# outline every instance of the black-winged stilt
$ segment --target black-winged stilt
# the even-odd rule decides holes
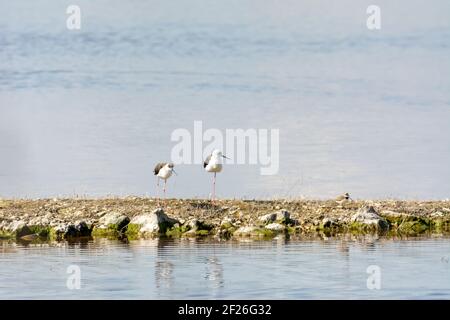
[[[207,172],[211,172],[214,173],[213,180],[213,189],[212,196],[211,200],[214,201],[215,197],[216,173],[223,171],[222,170],[222,158],[230,159],[225,156],[224,156],[220,150],[216,149],[212,151],[212,152],[206,159],[203,164],[203,166]]]
[[[155,166],[154,171],[154,173],[157,177],[157,184],[158,194],[159,192],[159,183],[160,179],[164,180],[163,193],[164,191],[164,199],[166,196],[166,189],[167,179],[169,179],[172,175],[172,173],[178,174],[174,171],[174,164],[172,163],[159,163]]]

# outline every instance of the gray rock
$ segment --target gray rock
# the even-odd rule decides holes
[[[201,222],[197,219],[193,219],[189,220],[186,224],[186,226],[191,230],[195,230],[193,231],[199,230],[201,226]]]
[[[197,231],[198,230],[211,230],[212,228],[212,226],[208,224],[201,220],[196,219],[192,219],[185,223],[185,227],[186,226],[191,230]]]
[[[27,225],[25,221],[21,220],[17,220],[12,222],[11,222],[7,228],[7,232],[8,231],[12,233],[15,233],[16,237],[19,238],[33,233]]]
[[[61,223],[61,221],[57,220],[52,220],[48,225],[53,228],[54,228],[58,227]]]
[[[196,235],[196,230],[192,229],[184,233],[183,234],[184,237],[195,237]]]
[[[220,226],[231,224],[229,225],[234,225],[232,224],[236,221],[235,220],[234,218],[226,217],[221,221],[220,225],[222,225]]]
[[[355,222],[365,224],[363,225],[373,226],[380,229],[387,229],[389,228],[389,224],[386,219],[385,219],[379,215],[373,207],[374,206],[367,206],[369,207],[364,207],[359,210],[356,214],[351,217],[351,222]]]
[[[39,217],[35,217],[29,220],[27,224],[30,225],[47,225],[49,224],[48,219],[46,221],[44,218],[37,216]]]
[[[16,231],[21,229],[25,227],[26,225],[24,221],[20,220],[14,220],[16,221],[12,221],[7,228],[8,231],[12,232],[16,232]]]
[[[176,223],[180,223],[175,219],[171,218],[167,216],[160,207],[151,213],[147,213],[136,216],[131,219],[130,224],[140,225],[140,233],[164,233],[168,229],[172,227]]]
[[[83,221],[79,221],[81,222],[75,222],[74,224],[70,224],[65,228],[64,233],[64,238],[83,237],[91,236],[92,230],[92,226],[90,226],[85,222]]]
[[[106,211],[100,211],[96,213],[97,218],[98,217],[102,217],[107,214],[109,213]]]
[[[258,228],[254,226],[243,226],[236,230],[236,231],[234,234],[234,235],[247,236],[254,234]]]
[[[258,218],[259,221],[265,224],[270,222],[274,222],[277,218],[277,214],[275,213],[271,213],[264,215]]]
[[[444,213],[439,211],[437,211],[431,214],[432,219],[433,218],[440,218],[444,217]]]
[[[4,220],[0,222],[0,230],[4,230],[4,229],[6,230],[10,224],[8,221]]]
[[[99,219],[100,228],[108,227],[113,226],[116,230],[120,231],[126,227],[130,222],[130,218],[125,215],[122,214],[117,212],[111,212],[106,214]]]
[[[64,235],[66,232],[68,228],[68,225],[61,223],[54,225],[53,228],[54,230],[57,235]]]
[[[276,220],[280,221],[281,220],[288,221],[290,218],[290,213],[286,210],[283,209],[283,210],[278,211],[276,214]]]
[[[329,218],[325,218],[322,220],[322,224],[323,228],[331,228],[336,227],[338,226],[338,222],[334,219]]]
[[[281,224],[277,223],[272,223],[267,225],[266,224],[265,228],[272,231],[283,231],[285,230],[285,226]]]

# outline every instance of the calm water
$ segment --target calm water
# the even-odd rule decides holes
[[[154,182],[151,170],[157,161],[169,159],[174,143],[169,139],[173,130],[184,127],[192,132],[194,120],[202,120],[205,129],[280,128],[280,169],[276,176],[260,176],[258,165],[229,165],[219,177],[217,190],[220,197],[257,198],[284,197],[330,197],[347,190],[356,198],[396,197],[403,198],[448,198],[450,191],[450,3],[446,1],[377,1],[382,10],[382,29],[374,32],[366,28],[366,4],[355,1],[260,1],[252,0],[219,2],[201,1],[77,1],[82,13],[82,29],[75,32],[66,29],[66,5],[49,0],[0,1],[0,184],[0,197],[49,197],[61,195],[154,195]],[[169,194],[178,197],[208,197],[211,177],[199,165],[178,166],[179,176],[169,182]]]
[[[450,187],[450,2],[445,0],[426,1],[376,1],[382,11],[382,29],[374,32],[366,29],[366,4],[359,1],[279,1],[260,0],[200,1],[136,1],[76,0],[82,12],[82,30],[74,32],[66,29],[66,4],[48,0],[0,0],[0,197],[49,197],[60,196],[155,195],[152,167],[161,160],[169,160],[172,147],[171,134],[177,127],[193,131],[194,120],[202,120],[204,129],[280,129],[280,165],[278,175],[261,176],[258,165],[227,165],[218,178],[217,196],[243,198],[304,197],[325,198],[349,191],[354,198],[449,198]],[[365,242],[333,240],[319,241],[226,242],[222,243],[145,241],[128,243],[96,241],[81,245],[68,244],[29,246],[2,243],[0,255],[0,298],[450,298],[449,239],[427,239],[399,241],[383,240]],[[169,181],[170,197],[208,197],[211,177],[198,165],[177,166],[178,175]],[[82,271],[82,290],[72,291],[65,287],[67,265],[78,264]],[[366,268],[373,263],[382,267],[382,290],[366,289]]]
[[[168,241],[156,240],[134,241],[126,244],[118,241],[98,240],[82,244],[25,245],[0,243],[0,298],[43,299],[61,298],[66,299],[96,298],[119,299],[137,298],[144,299],[269,299],[354,299],[358,298],[377,299],[381,298],[394,299],[416,298],[421,299],[450,299],[450,242],[443,238],[429,238],[409,240],[376,239],[367,237],[357,239],[295,240],[275,239],[271,241],[239,242],[235,241],[221,242],[186,240]],[[81,289],[69,290],[66,286],[68,265],[79,265],[81,273]],[[369,265],[379,265],[381,273],[381,289],[369,290],[366,283],[369,275],[365,271]]]

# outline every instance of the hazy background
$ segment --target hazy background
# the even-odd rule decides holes
[[[205,128],[280,128],[280,172],[274,176],[260,176],[259,166],[227,165],[218,178],[218,196],[245,198],[300,197],[326,198],[348,191],[356,198],[449,198],[450,188],[450,1],[444,1],[293,1],[242,0],[236,1],[50,1],[0,1],[0,197],[48,197],[77,194],[91,196],[122,195],[155,195],[155,181],[152,172],[155,162],[169,159],[172,146],[170,135],[175,128],[193,129],[193,120],[202,120]],[[208,197],[212,177],[198,165],[183,165],[176,168],[180,175],[169,180],[169,196]],[[366,7],[375,3],[381,7],[382,27],[378,32],[366,29]],[[66,7],[72,4],[81,6],[82,26],[80,31],[66,30]]]

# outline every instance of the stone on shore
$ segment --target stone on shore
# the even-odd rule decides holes
[[[258,218],[259,221],[265,224],[272,222],[274,222],[277,218],[277,213],[270,213],[265,215],[264,215]]]
[[[159,208],[150,213],[146,213],[133,217],[130,222],[130,225],[137,226],[137,232],[141,234],[159,234],[164,233],[175,225],[175,223],[179,223],[177,220],[169,217],[165,214],[163,209]]]
[[[127,216],[117,212],[111,212],[102,216],[99,220],[99,228],[107,228],[115,230],[120,232],[124,230],[126,226],[130,223],[130,218]]]
[[[229,227],[234,225],[236,221],[234,218],[226,217],[223,219],[222,220],[220,224],[221,227]]]
[[[295,222],[294,221],[290,219],[290,213],[286,210],[282,209],[276,212],[263,215],[258,218],[258,221],[263,224],[273,224],[276,220],[277,224],[289,224],[293,222]]]
[[[450,203],[445,201],[402,201],[398,200],[362,201],[350,201],[341,206],[333,200],[273,200],[268,201],[250,200],[220,200],[221,206],[211,206],[209,201],[201,199],[167,199],[166,205],[170,210],[170,218],[161,209],[153,212],[157,204],[155,199],[129,197],[121,199],[70,199],[2,200],[0,204],[0,239],[20,238],[29,235],[28,239],[39,237],[38,241],[91,236],[96,237],[126,237],[133,238],[146,237],[148,233],[165,237],[200,236],[204,235],[231,238],[234,234],[261,237],[270,237],[283,233],[276,230],[283,230],[294,236],[303,234],[344,232],[359,233],[391,231],[411,235],[427,232],[450,234]],[[132,218],[132,223],[127,223]],[[175,218],[179,221],[177,225]]]
[[[16,235],[17,238],[20,238],[27,235],[32,234],[32,232],[25,222],[21,220],[11,222],[7,230],[8,231]]]
[[[359,226],[373,228],[381,230],[385,230],[389,229],[389,224],[386,219],[380,216],[372,206],[362,208],[355,214],[351,217],[351,221],[353,224],[353,226]]]
[[[90,237],[92,233],[93,226],[92,225],[88,225],[85,221],[78,221],[73,224],[71,224],[67,225],[64,231],[63,236],[65,239],[70,238],[86,237]]]
[[[322,225],[321,223],[322,228],[334,228],[339,227],[339,224],[337,220],[336,219],[328,218],[324,218],[322,221]]]
[[[279,223],[272,223],[267,225],[266,224],[265,228],[272,231],[279,232],[284,231],[286,227],[283,225]]]
[[[290,213],[286,210],[282,209],[276,213],[276,220],[281,221],[289,221],[290,217]]]
[[[185,223],[185,225],[189,230],[198,231],[196,230],[201,230],[205,229],[204,226],[205,225],[204,222],[197,219],[192,219]]]
[[[234,233],[235,236],[248,236],[255,235],[258,229],[256,226],[243,226],[236,230]]]

